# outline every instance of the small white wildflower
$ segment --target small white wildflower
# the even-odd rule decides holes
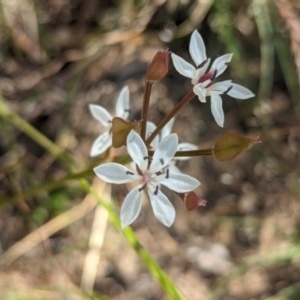
[[[97,176],[106,182],[120,184],[138,181],[139,183],[134,189],[127,194],[122,205],[120,216],[123,228],[133,223],[138,216],[142,206],[142,194],[143,190],[147,190],[153,211],[157,219],[166,226],[171,226],[175,218],[175,209],[167,197],[161,192],[160,187],[161,184],[178,193],[186,193],[191,191],[201,184],[199,181],[190,176],[173,172],[167,167],[173,158],[178,146],[178,139],[176,134],[171,134],[160,141],[152,157],[148,157],[148,151],[145,144],[140,136],[136,132],[132,130],[127,138],[127,146],[128,152],[136,165],[136,173],[121,164],[113,163],[102,164],[94,169]]]
[[[254,95],[250,90],[240,85],[234,83],[230,80],[214,83],[215,78],[223,73],[231,60],[233,54],[225,54],[215,59],[211,67],[209,72],[206,72],[209,66],[211,59],[206,57],[206,49],[201,36],[197,31],[194,31],[191,37],[189,49],[190,54],[196,66],[196,68],[185,60],[173,53],[171,55],[176,70],[182,75],[192,79],[193,91],[198,97],[201,102],[206,102],[206,97],[211,96],[211,110],[216,122],[219,126],[223,127],[224,123],[224,114],[222,106],[222,100],[220,95],[225,94],[238,99],[247,99],[253,97]]]
[[[163,128],[160,133],[160,134],[155,137],[151,144],[152,148],[155,149],[157,148],[159,141],[163,139],[171,134],[173,125],[176,118],[172,118]],[[199,148],[195,145],[190,143],[179,143],[177,147],[177,151],[187,151],[196,150]],[[168,167],[169,168],[178,173],[182,173],[181,172],[176,166],[176,161],[181,160],[186,160],[191,158],[189,157],[174,157],[170,163]],[[156,129],[156,125],[155,124],[151,122],[147,122],[146,132],[146,136],[148,136]]]
[[[92,116],[104,126],[108,130],[104,133],[99,135],[92,145],[90,152],[90,156],[94,157],[101,154],[107,150],[108,148],[112,146],[112,140],[111,129],[113,116],[103,107],[98,105],[90,104],[89,106]],[[115,112],[115,116],[122,118],[122,119],[127,120],[129,113],[129,90],[126,85],[121,91],[116,102]]]

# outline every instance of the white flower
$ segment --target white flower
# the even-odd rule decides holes
[[[107,130],[106,132],[98,136],[98,137],[94,142],[91,148],[90,155],[93,157],[101,154],[107,150],[112,145],[111,124],[113,117],[104,107],[98,105],[90,104],[89,106],[92,116],[102,124]],[[127,120],[129,113],[129,90],[126,85],[121,91],[116,102],[115,112],[115,116],[119,117],[125,120]]]
[[[135,221],[139,214],[142,206],[142,194],[143,190],[147,189],[153,211],[157,219],[165,225],[169,227],[173,224],[175,217],[175,209],[167,197],[161,192],[160,187],[161,184],[178,193],[185,193],[194,190],[201,182],[187,175],[174,173],[170,170],[166,168],[176,152],[178,144],[178,139],[176,134],[172,134],[162,140],[155,151],[152,158],[148,156],[148,151],[141,137],[136,132],[132,130],[127,138],[127,145],[128,153],[136,164],[136,173],[120,164],[112,163],[102,164],[94,169],[96,175],[106,182],[120,184],[138,181],[139,183],[136,188],[129,192],[125,198],[121,208],[120,219],[121,217],[122,229]]]
[[[198,97],[201,102],[206,102],[206,97],[211,96],[211,107],[212,113],[218,125],[223,127],[224,123],[224,113],[222,107],[222,100],[220,95],[225,94],[238,99],[247,99],[253,97],[254,95],[250,90],[240,85],[234,83],[230,80],[214,83],[214,79],[225,71],[232,57],[232,54],[225,54],[215,59],[211,67],[209,72],[206,72],[210,63],[211,58],[207,58],[205,46],[201,36],[197,31],[194,31],[190,41],[189,52],[196,66],[196,68],[192,65],[173,53],[171,55],[176,70],[182,75],[192,79],[193,91]]]
[[[172,118],[163,128],[161,131],[160,135],[160,139],[162,139],[166,137],[171,134],[173,125],[174,124],[175,118]],[[177,151],[187,151],[196,150],[199,148],[195,145],[190,143],[179,143],[177,149]],[[185,160],[190,159],[190,157],[174,157],[174,160]]]
[[[162,129],[159,135],[157,135],[151,143],[151,148],[156,149],[158,145],[159,141],[168,136],[171,134],[173,125],[176,118],[172,118]],[[179,143],[177,147],[177,151],[187,151],[196,150],[199,148],[195,145],[190,143]],[[174,157],[170,163],[167,167],[178,173],[182,172],[175,166],[176,160],[186,160],[191,158],[189,157]],[[146,132],[146,137],[147,137],[156,129],[156,125],[153,123],[148,121],[147,123]]]

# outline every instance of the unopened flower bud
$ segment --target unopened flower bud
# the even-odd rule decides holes
[[[232,132],[228,132],[218,138],[216,142],[213,150],[215,158],[220,161],[228,161],[233,159],[239,155],[239,154],[245,150],[250,148],[254,145],[261,143],[258,136],[257,138],[253,140],[242,136],[236,133]]]
[[[146,73],[145,79],[150,82],[154,82],[161,79],[167,75],[168,71],[168,58],[171,52],[167,49],[168,50],[157,52],[149,66]]]
[[[130,122],[126,121],[123,119],[119,117],[115,117],[112,121],[112,144],[114,148],[119,148],[124,145],[126,145],[126,140],[128,135],[132,129],[137,132],[139,133],[140,131],[140,121]]]
[[[185,204],[188,211],[191,211],[200,206],[206,206],[207,202],[207,200],[198,197],[196,193],[192,191],[193,192],[185,193],[177,193],[178,196],[182,199]]]

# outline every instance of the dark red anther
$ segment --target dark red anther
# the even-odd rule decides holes
[[[226,94],[234,87],[232,85],[228,87],[228,89],[222,94]]]

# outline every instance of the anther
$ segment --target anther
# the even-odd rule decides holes
[[[166,169],[166,174],[165,178],[168,179],[169,177],[169,169]]]
[[[197,66],[197,69],[200,69],[201,68],[207,63],[208,59],[205,60]]]
[[[134,175],[134,173],[130,171],[126,171],[126,174],[129,175]]]
[[[143,159],[146,160],[152,161],[152,157],[146,156],[144,156]]]
[[[129,112],[130,114],[131,110],[129,109],[125,109],[124,112]]]
[[[221,55],[217,54],[212,54],[214,55],[211,55],[207,58],[217,58]]]
[[[232,85],[228,87],[228,89],[222,94],[226,94],[234,87]]]
[[[156,188],[154,192],[154,195],[157,195],[158,193],[158,191],[159,187],[157,185]]]
[[[163,166],[164,164],[164,160],[165,159],[161,158],[160,161]]]
[[[140,188],[137,190],[140,191],[144,190],[147,185],[148,184],[145,184]]]
[[[214,73],[211,80],[213,81],[215,78],[217,74],[217,69],[215,69]]]

